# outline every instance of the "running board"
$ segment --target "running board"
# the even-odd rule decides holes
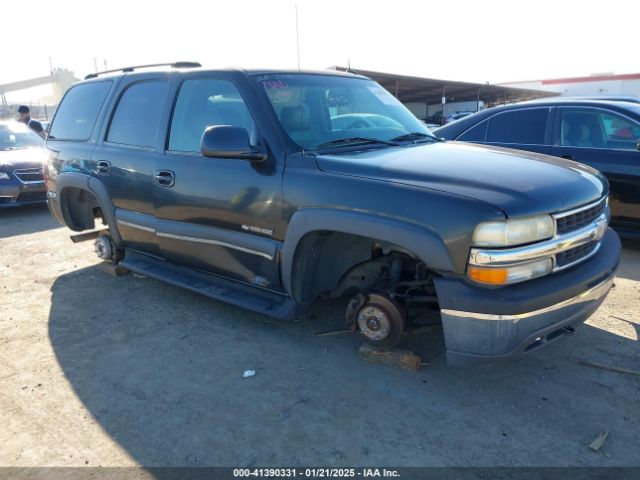
[[[172,264],[168,262],[131,251],[126,251],[125,257],[118,265],[140,274],[195,292],[216,300],[245,308],[249,310],[281,319],[287,318],[295,314],[296,304],[292,299],[280,294],[219,277]]]

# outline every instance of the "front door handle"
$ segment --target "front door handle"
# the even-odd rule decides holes
[[[98,161],[97,164],[96,168],[96,172],[99,174],[106,175],[110,173],[110,169],[111,167],[110,162],[106,161]]]
[[[173,171],[165,170],[161,170],[156,172],[155,173],[154,178],[156,183],[161,186],[166,187],[173,187],[175,183],[175,175]]]
[[[575,161],[574,157],[571,155],[563,155],[562,158],[565,159]]]

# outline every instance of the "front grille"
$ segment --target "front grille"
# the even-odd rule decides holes
[[[563,234],[568,233],[579,229],[591,223],[603,213],[605,208],[605,202],[603,201],[596,205],[569,215],[561,217],[556,219],[557,225],[557,234]]]
[[[24,192],[18,196],[16,201],[19,203],[33,202],[40,201],[46,201],[46,192]]]
[[[30,182],[40,182],[44,181],[44,173],[42,168],[29,168],[27,169],[20,169],[14,170],[14,173],[18,179],[25,183]]]
[[[580,260],[584,258],[594,251],[598,244],[598,241],[593,241],[586,244],[567,250],[556,255],[556,267],[564,267]]]

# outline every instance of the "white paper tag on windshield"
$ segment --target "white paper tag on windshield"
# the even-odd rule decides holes
[[[393,95],[381,86],[368,86],[367,88],[382,102],[387,105],[396,105],[397,101]]]

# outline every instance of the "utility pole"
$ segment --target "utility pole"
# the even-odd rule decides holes
[[[296,3],[295,8],[295,16],[296,38],[297,60],[298,71],[300,71],[300,53],[299,36],[298,15],[298,6]]]

